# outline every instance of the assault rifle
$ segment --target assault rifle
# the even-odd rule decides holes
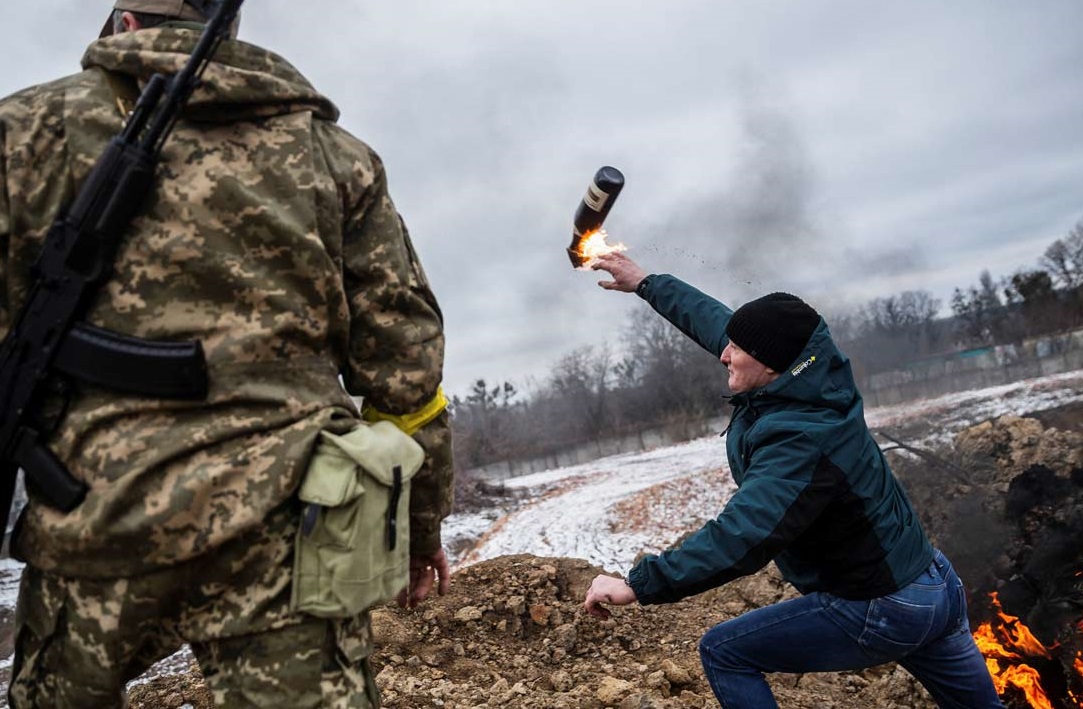
[[[0,535],[6,532],[19,467],[24,471],[27,485],[52,507],[68,513],[83,501],[87,489],[45,445],[50,423],[41,406],[66,380],[73,379],[131,394],[180,399],[204,399],[209,388],[203,349],[199,342],[155,342],[112,332],[81,322],[99,288],[110,278],[120,241],[151,190],[163,145],[218,47],[227,36],[244,0],[220,0],[184,68],[174,76],[154,75],[145,86],[121,133],[111,140],[71,204],[52,223],[31,273],[32,280],[27,297],[0,346]],[[201,4],[209,9],[215,4],[209,0]]]

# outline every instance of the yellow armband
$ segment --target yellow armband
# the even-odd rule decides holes
[[[412,413],[401,415],[394,415],[381,412],[370,406],[363,407],[362,414],[364,420],[371,423],[379,421],[388,421],[410,436],[432,421],[447,408],[449,402],[440,387],[434,397],[421,409]]]

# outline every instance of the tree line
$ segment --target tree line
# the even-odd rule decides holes
[[[480,378],[464,396],[455,396],[450,400],[457,466],[467,469],[502,460],[536,458],[573,446],[659,426],[677,420],[708,418],[721,412],[720,392],[725,383],[724,371],[717,360],[647,308],[637,309],[632,314],[621,354],[608,344],[577,348],[559,359],[542,382],[536,384],[526,396],[511,382],[490,383]]]
[[[632,312],[619,350],[607,344],[578,348],[561,357],[543,380],[524,392],[510,382],[476,381],[466,394],[452,397],[451,407],[457,468],[466,470],[499,461],[541,457],[585,442],[601,440],[681,421],[706,419],[724,412],[725,371],[718,361],[645,306]],[[948,318],[939,316],[943,304],[926,291],[918,290],[875,299],[848,312],[824,314],[835,339],[852,360],[858,380],[932,355],[1011,342],[1083,326],[1083,219],[1067,235],[1052,242],[1039,260],[1037,269],[1022,269],[996,280],[987,270],[980,273],[977,284],[953,290]]]

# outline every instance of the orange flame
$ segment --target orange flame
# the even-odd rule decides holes
[[[1078,677],[1083,679],[1083,652],[1078,652],[1073,664],[1073,665]],[[1083,707],[1083,699],[1078,698],[1071,690],[1069,693],[1073,700],[1076,701],[1079,706]]]
[[[589,270],[593,260],[599,256],[610,253],[627,251],[627,247],[622,243],[610,245],[606,241],[608,234],[603,228],[595,231],[586,232],[581,239],[576,249],[577,254],[584,260],[580,270]]]
[[[1075,670],[1079,678],[1083,679],[1083,652],[1078,652],[1073,664]],[[1069,696],[1079,707],[1083,707],[1083,700],[1070,690],[1069,691]]]
[[[1016,687],[1023,692],[1030,706],[1036,709],[1055,709],[1041,685],[1039,672],[1023,662],[1024,656],[1051,658],[1050,652],[1029,630],[1018,618],[1004,612],[995,591],[990,596],[993,609],[1001,622],[994,627],[993,622],[982,623],[974,634],[975,642],[984,656],[998,694],[1003,695],[1009,686]],[[1077,659],[1077,668],[1081,665]]]

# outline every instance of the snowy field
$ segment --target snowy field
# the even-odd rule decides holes
[[[527,499],[507,510],[448,518],[445,538],[478,539],[476,545],[454,561],[458,567],[505,554],[527,553],[545,556],[584,558],[606,569],[626,573],[640,552],[656,552],[719,513],[735,488],[726,461],[723,438],[716,435],[679,445],[642,453],[613,456],[582,465],[542,472],[506,481],[505,486],[523,493]],[[898,436],[900,432],[920,432],[904,438],[908,444],[929,449],[949,443],[955,433],[975,423],[1005,415],[1044,411],[1083,400],[1083,370],[865,411],[869,427]],[[675,490],[686,494],[674,504],[656,504],[672,497]],[[647,514],[634,514],[646,508]]]
[[[641,453],[613,456],[586,464],[506,480],[505,488],[527,492],[533,501],[491,522],[481,518],[484,528],[460,530],[457,519],[449,520],[452,534],[464,532],[479,539],[478,546],[459,561],[460,565],[508,554],[529,553],[541,556],[581,558],[612,568],[630,567],[635,552],[659,550],[683,529],[716,514],[736,488],[726,469],[724,439],[716,435],[683,444]]]
[[[453,559],[456,568],[506,554],[528,553],[540,556],[583,558],[612,571],[626,572],[640,552],[657,552],[719,513],[735,489],[725,458],[725,440],[716,434],[690,442],[640,453],[611,456],[586,464],[542,472],[505,481],[506,487],[518,494],[506,508],[471,514],[453,514],[444,525],[446,545],[466,550]],[[871,428],[906,436],[906,443],[930,449],[949,442],[954,433],[970,425],[1006,414],[1021,414],[1043,411],[1083,401],[1083,370],[866,411],[866,418]],[[10,634],[21,566],[13,560],[0,560],[0,618],[7,618],[3,631]],[[12,657],[0,658],[0,707],[5,706],[6,682]],[[184,666],[179,653],[151,672],[164,675]]]
[[[866,421],[871,428],[888,430],[925,429],[921,437],[908,442],[930,448],[949,444],[955,433],[973,424],[1010,414],[1019,415],[1053,409],[1083,400],[1083,371],[1076,371],[1017,382],[983,389],[950,394],[935,398],[866,410]]]

